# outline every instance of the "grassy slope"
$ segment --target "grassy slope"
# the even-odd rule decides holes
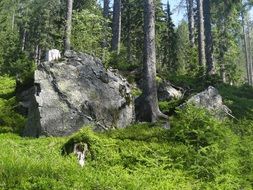
[[[253,189],[253,150],[252,93],[252,88],[234,88],[227,86],[218,86],[226,101],[233,110],[239,121],[225,121],[221,122],[216,120],[203,110],[199,110],[192,107],[178,113],[172,120],[172,129],[168,131],[159,127],[148,124],[138,124],[126,129],[120,129],[103,133],[94,133],[89,127],[70,137],[60,138],[44,138],[36,139],[22,138],[14,134],[0,134],[0,189],[32,189],[36,190],[43,189],[118,189],[187,189],[229,189]],[[62,156],[62,148],[81,141],[90,144],[90,149],[85,168],[80,168],[74,154]]]

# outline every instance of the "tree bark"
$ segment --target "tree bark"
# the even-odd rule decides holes
[[[198,14],[198,49],[199,61],[199,65],[201,68],[201,72],[202,70],[205,75],[205,69],[206,65],[205,60],[206,62],[205,55],[205,43],[204,28],[204,24],[203,7],[203,0],[197,0]]]
[[[191,47],[194,47],[195,43],[195,26],[194,13],[194,9],[193,4],[194,0],[188,0],[186,1],[187,5],[187,10],[188,22],[189,34],[189,38]]]
[[[26,36],[27,34],[26,29],[24,29],[22,37],[22,44],[21,51],[23,52],[25,49],[26,40]]]
[[[248,38],[248,48],[249,62],[249,83],[251,87],[253,85],[253,81],[252,72],[253,71],[252,68],[252,52],[251,54],[252,50],[251,52],[252,48],[251,44],[250,29],[251,31],[249,24],[248,25],[248,34],[247,32]]]
[[[156,122],[159,118],[164,117],[162,118],[167,118],[167,116],[166,116],[160,112],[158,105],[157,93],[156,80],[156,58],[155,35],[155,11],[154,0],[145,0],[144,7],[144,60],[143,64],[144,70],[143,75],[144,73],[144,79],[141,110],[140,116],[140,120],[145,121],[152,122]]]
[[[223,83],[224,83],[228,82],[226,80],[226,75],[225,66],[223,63],[221,66],[221,75]]]
[[[245,57],[245,63],[247,78],[248,83],[250,86],[250,82],[249,67],[249,56],[248,51],[247,36],[245,26],[244,14],[242,11],[241,16],[242,20],[243,34],[244,43]]]
[[[71,44],[71,36],[72,22],[72,18],[73,4],[73,0],[67,0],[67,14],[66,19],[65,34],[65,45],[64,43],[65,49],[64,47],[65,51],[65,52],[69,50],[70,50]]]
[[[103,15],[105,18],[109,18],[109,8],[110,0],[104,0],[104,6],[103,11]]]
[[[12,26],[11,24],[12,32],[14,30],[15,20],[15,12],[14,10],[12,17]]]
[[[127,59],[129,62],[130,63],[132,62],[131,47],[131,40],[132,42],[131,33],[131,6],[129,0],[126,1],[127,5],[126,4],[127,8]]]
[[[214,75],[215,73],[215,66],[213,60],[213,41],[212,36],[211,19],[211,13],[210,8],[211,10],[210,1],[211,0],[205,0],[204,7],[204,21],[205,39],[205,52],[206,58],[207,70],[207,74],[210,75]]]
[[[121,0],[114,0],[113,13],[113,19],[112,34],[113,32],[112,41],[112,51],[114,51],[118,54],[117,55],[120,53],[120,49],[121,33]]]

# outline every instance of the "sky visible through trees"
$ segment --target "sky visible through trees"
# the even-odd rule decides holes
[[[178,9],[178,5],[179,5],[181,0],[169,0],[169,1],[171,8],[173,14],[172,17],[173,20],[175,25],[177,26],[182,19],[184,18],[185,14],[185,10],[181,8],[181,10]],[[163,2],[166,6],[167,3],[167,0],[163,0]]]
[[[173,20],[175,25],[178,26],[178,25],[182,19],[185,19],[185,9],[183,7],[179,7],[179,5],[182,0],[169,0],[169,1],[173,15],[172,13],[172,20]],[[250,13],[251,15],[251,19],[253,16],[253,9],[251,9]],[[165,5],[167,4],[167,0],[163,0],[163,4]],[[100,4],[103,5],[102,0],[99,0]]]

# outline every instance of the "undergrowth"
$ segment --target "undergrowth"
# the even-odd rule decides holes
[[[235,132],[235,124],[230,121],[220,121],[212,117],[208,112],[190,106],[185,110],[178,110],[176,115],[171,122],[171,130],[164,129],[158,124],[139,123],[127,128],[98,133],[93,131],[90,125],[69,137],[61,138],[45,138],[35,139],[23,138],[10,134],[0,134],[0,159],[0,185],[1,189],[118,189],[181,189],[252,189],[253,179],[252,171],[253,165],[252,136],[253,126],[245,131],[243,137]],[[88,143],[89,150],[85,167],[81,168],[72,152],[74,144],[81,142]],[[241,122],[242,128],[246,126]]]
[[[248,190],[253,189],[253,122],[252,117],[253,105],[252,98],[253,92],[252,88],[246,86],[238,87],[232,87],[224,85],[216,85],[236,118],[235,120],[227,119],[221,121],[215,118],[204,109],[189,106],[184,109],[177,109],[170,119],[171,129],[164,129],[162,124],[138,123],[124,129],[119,129],[102,132],[94,132],[91,126],[87,126],[71,136],[58,138],[48,137],[36,139],[20,137],[12,133],[0,134],[0,189],[7,190],[44,190],[51,189],[55,190],[104,189],[118,190],[122,189],[169,190],[203,190],[207,189],[216,190]],[[23,117],[19,120],[13,108],[16,104],[13,94],[15,81],[7,77],[0,81],[9,88],[0,88],[0,110],[9,109],[8,113],[1,111],[0,124],[3,132],[4,124],[10,132],[22,127]],[[89,151],[86,160],[85,167],[81,168],[78,164],[76,156],[72,153],[74,144],[80,142],[87,143]],[[174,109],[175,102],[168,103],[164,102],[159,105],[166,110]]]

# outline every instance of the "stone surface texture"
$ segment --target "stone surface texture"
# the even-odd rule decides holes
[[[187,102],[187,104],[193,104],[197,106],[205,108],[210,111],[214,113],[215,113],[216,116],[221,118],[228,115],[232,116],[232,112],[227,106],[223,104],[222,97],[219,93],[217,89],[211,86],[210,85],[207,89],[191,97]]]
[[[24,134],[27,136],[63,136],[71,134],[85,125],[94,124],[97,129],[106,130],[110,128],[117,128],[126,127],[134,121],[134,104],[131,95],[130,87],[127,81],[119,74],[110,70],[105,69],[100,60],[83,53],[77,53],[73,51],[69,51],[65,53],[65,58],[58,61],[44,62],[40,64],[35,72],[34,93],[32,97],[32,101],[29,105],[28,112],[28,119]]]

